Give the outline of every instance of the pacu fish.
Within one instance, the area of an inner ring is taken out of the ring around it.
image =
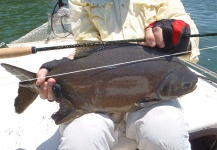
[[[169,56],[164,52],[147,47],[143,47],[135,44],[117,44],[119,45],[104,46],[87,51],[82,57],[77,56],[75,59],[58,65],[51,71],[48,74],[49,78],[51,76],[56,79],[56,83],[53,87],[53,94],[56,101],[60,101],[59,110],[51,116],[57,125],[65,122],[70,121],[87,113],[96,112],[100,112],[109,114],[112,116],[118,116],[130,111],[134,111],[152,104],[167,100],[174,99],[191,92],[196,88],[197,76],[175,56]],[[19,74],[18,78],[22,81],[19,84],[18,95],[15,100],[15,109],[17,113],[21,113],[35,100],[38,95],[38,88],[35,84],[36,80],[27,81],[36,77],[36,74],[8,64],[1,64],[7,71],[14,75]],[[113,120],[116,124],[121,119]]]

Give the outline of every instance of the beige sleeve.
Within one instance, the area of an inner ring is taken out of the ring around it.
[[[81,0],[69,0],[69,5],[70,15],[71,27],[74,34],[74,40],[78,41],[79,40],[91,40],[96,41],[101,39],[99,33],[95,27],[93,25],[85,8],[82,4]]]
[[[159,8],[157,12],[158,12],[156,16],[157,16],[157,20],[166,19],[177,19],[182,20],[189,24],[191,28],[191,34],[198,34],[198,30],[194,22],[186,12],[182,3],[180,0],[165,0],[164,2]],[[199,49],[199,38],[197,37],[193,37],[195,38],[190,38],[191,44],[191,53],[184,55],[180,57],[181,59],[189,61],[195,63],[198,61],[198,55],[200,54]]]

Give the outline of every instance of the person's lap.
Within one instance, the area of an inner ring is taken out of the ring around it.
[[[128,113],[125,118],[126,122],[126,138],[137,140],[139,150],[148,149],[159,150],[174,149],[178,150],[179,149],[190,149],[190,144],[188,140],[187,125],[184,121],[183,115],[179,103],[175,100],[165,102],[155,105],[144,108],[135,112]],[[91,113],[92,114],[87,114],[79,118],[68,124],[65,128],[62,133],[61,143],[58,149],[88,150],[104,150],[111,149],[118,141],[118,131],[115,131],[113,122],[109,117],[103,114]]]

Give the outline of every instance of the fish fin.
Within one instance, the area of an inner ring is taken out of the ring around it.
[[[64,99],[63,100],[60,104],[59,102],[59,106],[60,106],[58,111],[56,113],[52,114],[51,118],[55,121],[56,125],[57,125],[71,121],[72,121],[77,118],[83,115],[85,113],[80,112],[77,110],[75,108],[73,104],[72,103],[70,107],[70,102],[68,100]]]
[[[76,49],[76,51],[74,57],[74,59],[78,59],[84,57],[85,57],[101,49],[102,47],[103,46],[98,46],[96,47],[91,47],[87,49],[88,48],[84,48],[80,49],[82,48]]]
[[[80,47],[76,48],[76,53],[75,51],[74,59],[78,59],[84,57],[85,57],[99,50],[102,46],[91,46],[92,45],[90,44],[91,45],[87,47]],[[91,43],[95,43],[92,41],[85,40],[81,41],[77,41],[77,43],[82,45],[82,43]]]
[[[1,63],[1,66],[5,68],[6,70],[7,71],[11,73],[11,74],[16,76],[16,77],[22,81],[23,82],[19,82],[18,96],[15,99],[15,104],[14,102],[15,110],[16,112],[20,114],[21,113],[37,98],[39,91],[38,93],[38,89],[35,84],[36,80],[37,79],[33,80],[36,76],[36,74],[23,69],[18,67],[3,63]],[[24,80],[28,80],[31,79],[30,81],[26,81]]]
[[[13,75],[15,75],[18,79],[22,80],[20,81],[32,79],[36,77],[36,74],[32,72],[30,72],[21,68],[11,65],[5,63],[1,63],[1,66],[7,70],[5,71],[7,71]]]
[[[15,99],[15,103],[14,104],[16,113],[20,114],[21,113],[26,110],[27,107],[37,98],[38,94],[38,93],[37,89],[33,88],[31,84],[32,83],[26,82],[28,83],[24,82],[21,82],[23,83],[19,83],[18,95]],[[34,89],[36,90],[33,90]]]
[[[115,126],[114,125],[114,130],[117,130],[120,125],[124,119],[125,113],[124,113],[120,112],[122,113],[118,113],[110,114],[111,121],[112,120],[114,122]]]
[[[135,106],[142,108],[152,105],[158,103],[165,101],[163,100],[155,99],[145,98],[141,100],[140,100],[135,103]]]

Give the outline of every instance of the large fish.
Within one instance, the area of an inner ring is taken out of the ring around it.
[[[48,75],[56,79],[56,83],[53,87],[53,93],[55,100],[60,102],[60,107],[58,111],[52,115],[52,117],[57,125],[65,122],[70,121],[87,113],[96,112],[100,112],[110,114],[114,122],[116,123],[120,122],[122,115],[127,112],[137,110],[157,102],[174,99],[191,92],[196,88],[197,76],[184,65],[177,57],[169,56],[165,56],[164,52],[141,46],[132,44],[119,44],[121,45],[105,46],[89,50],[80,57],[79,56],[75,59],[56,66]],[[35,80],[27,81],[36,77],[36,74],[17,67],[6,64],[1,64],[7,71],[15,75],[19,74],[18,78],[20,79],[18,94],[15,100],[15,109],[17,113],[21,113],[35,100],[38,95],[38,88],[35,84]]]

